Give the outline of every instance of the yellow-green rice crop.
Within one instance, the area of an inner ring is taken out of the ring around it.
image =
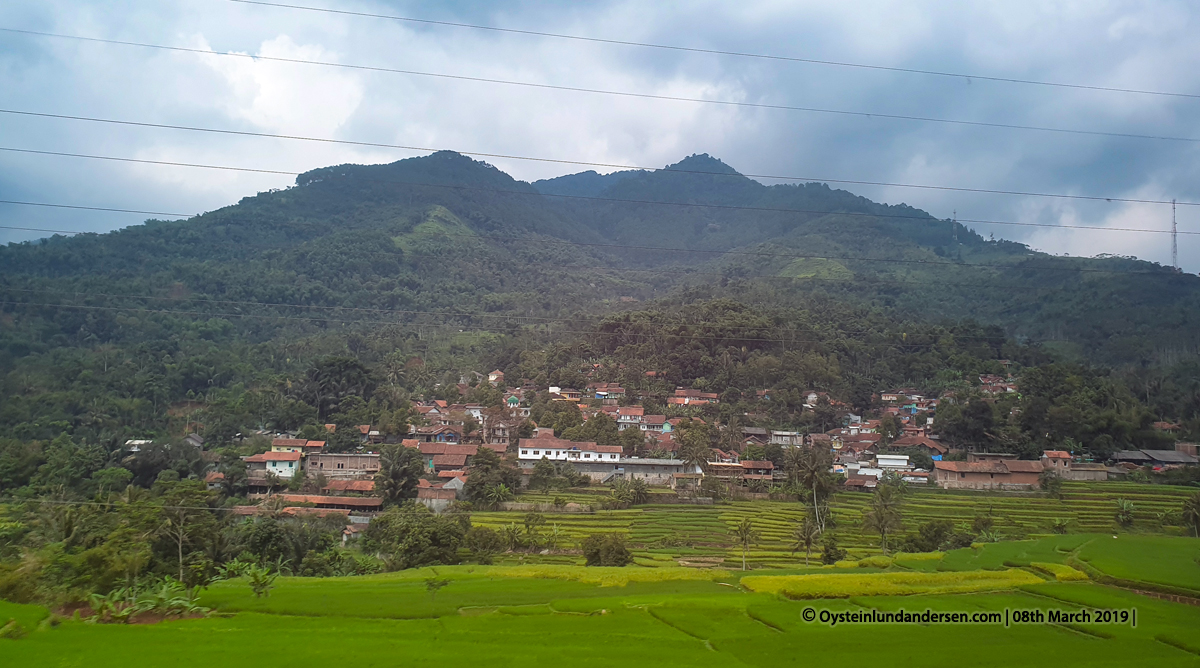
[[[546,565],[529,565],[525,566],[498,566],[488,568],[482,572],[491,577],[549,579],[562,579],[603,586],[624,586],[630,582],[655,582],[688,580],[693,581],[709,581],[728,575],[728,571],[706,569],[666,566],[655,568],[611,567],[585,567]]]
[[[957,593],[991,591],[1015,588],[1020,585],[1042,583],[1042,579],[1026,571],[1011,569],[1004,571],[939,572],[932,573],[914,572],[896,572],[861,574],[824,574],[777,576],[746,576],[741,579],[741,584],[752,591],[779,594],[796,599],[825,598],[843,598],[853,596],[882,595],[904,595],[934,593]]]
[[[1041,562],[1031,562],[1031,567],[1036,570],[1054,576],[1056,580],[1064,582],[1073,581],[1085,581],[1089,579],[1087,575],[1081,571],[1064,564]]]

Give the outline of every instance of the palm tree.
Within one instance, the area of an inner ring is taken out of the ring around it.
[[[751,545],[756,543],[758,539],[758,533],[754,528],[753,523],[749,518],[745,518],[734,528],[734,535],[742,547],[743,557],[742,561],[743,571],[747,569],[746,559],[748,550]]]
[[[1200,537],[1200,492],[1198,492],[1187,499],[1184,503],[1181,512],[1183,522],[1185,526],[1192,526],[1194,537]]]
[[[880,485],[872,498],[868,511],[863,511],[863,529],[878,533],[881,538],[881,546],[885,554],[888,552],[887,536],[900,528],[902,519],[900,508],[902,502],[901,495],[895,488],[889,485]]]
[[[805,566],[809,567],[809,561],[812,549],[818,542],[821,532],[817,525],[815,520],[810,513],[806,515],[802,522],[795,527],[793,534],[794,542],[792,550],[793,554],[803,548],[805,552]]]
[[[805,447],[798,471],[798,482],[807,490],[811,492],[811,504],[814,517],[820,530],[824,532],[826,516],[825,502],[831,487],[830,482],[829,470],[832,465],[832,455],[821,448],[816,446]]]

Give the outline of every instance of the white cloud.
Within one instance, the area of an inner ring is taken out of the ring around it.
[[[1200,165],[1195,144],[986,129],[606,96],[9,35],[0,46],[0,98],[6,106],[63,113],[596,162],[661,166],[698,151],[712,154],[746,172],[1048,192],[1200,199]],[[1109,131],[1191,136],[1200,123],[1200,100],[1086,91],[646,49],[193,0],[169,4],[128,0],[120,13],[52,0],[0,6],[0,24],[55,32],[273,56],[710,99],[726,99]],[[619,1],[544,7],[525,3],[450,5],[361,1],[347,8],[632,40],[1042,80],[1200,92],[1200,44],[1192,35],[1200,9],[1188,2],[1006,3],[759,1],[672,4]],[[385,162],[415,154],[407,151],[6,117],[0,124],[0,145],[296,171],[344,162]],[[211,210],[292,178],[0,154],[0,188],[32,200],[184,211]],[[925,208],[937,216],[1058,224],[1162,227],[1161,207],[1097,205],[943,191],[845,186],[866,196]],[[996,226],[986,230],[1054,252],[1134,254],[1168,262],[1170,241],[1161,235]],[[138,217],[18,212],[0,208],[0,225],[36,218],[47,226],[112,226]],[[533,180],[589,167],[487,157],[518,178]],[[1200,270],[1200,242],[1179,244],[1184,267]],[[1180,212],[1180,229],[1191,229],[1191,208]],[[0,240],[34,237],[3,233]]]

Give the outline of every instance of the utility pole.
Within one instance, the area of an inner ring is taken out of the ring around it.
[[[1176,201],[1174,198],[1172,201],[1172,266],[1177,272],[1179,269],[1178,258],[1177,235],[1176,210]]]
[[[952,234],[955,245],[958,241],[957,236],[957,213],[955,209],[953,212],[952,229]]]

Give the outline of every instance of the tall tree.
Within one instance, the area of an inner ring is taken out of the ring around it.
[[[375,477],[376,492],[380,495],[386,505],[400,504],[403,500],[415,498],[420,478],[426,469],[419,450],[399,444],[388,444],[381,447],[380,455],[380,468]]]
[[[884,553],[888,553],[888,536],[901,528],[902,522],[901,506],[902,502],[902,494],[896,486],[881,483],[877,488],[867,509],[863,511],[863,530],[872,531],[879,534],[881,539],[881,547]]]
[[[759,535],[752,522],[749,518],[744,518],[734,527],[734,535],[742,549],[742,571],[747,570],[747,554],[750,546],[757,543]]]
[[[160,534],[168,538],[176,546],[179,580],[184,581],[184,547],[190,545],[202,545],[217,525],[213,512],[209,507],[212,496],[203,481],[195,480],[186,480],[170,483],[160,499],[162,518],[162,524],[159,530]]]

